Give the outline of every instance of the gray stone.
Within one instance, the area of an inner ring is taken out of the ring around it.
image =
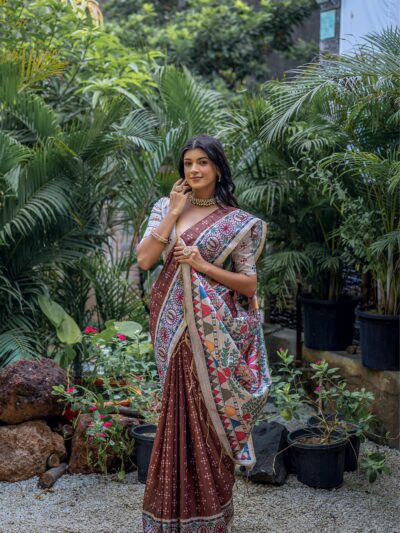
[[[249,480],[258,483],[268,483],[276,485],[283,485],[289,472],[288,466],[288,457],[286,453],[282,451],[287,447],[287,436],[288,432],[285,426],[277,422],[271,422],[263,421],[254,427],[252,434],[254,447],[256,458],[256,463],[252,470],[247,474]]]

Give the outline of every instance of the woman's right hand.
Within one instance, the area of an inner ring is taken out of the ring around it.
[[[169,211],[178,216],[182,213],[186,204],[187,196],[191,189],[185,180],[181,178],[175,182],[173,186],[169,197],[170,199],[169,207]],[[183,191],[179,192],[175,189],[180,186]]]

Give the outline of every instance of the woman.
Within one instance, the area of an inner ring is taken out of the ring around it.
[[[265,403],[271,382],[256,295],[256,261],[263,249],[266,236],[266,224],[261,220],[239,209],[233,195],[234,187],[229,166],[221,143],[213,137],[200,135],[189,140],[182,150],[179,166],[180,180],[174,184],[169,198],[161,198],[154,206],[144,235],[136,250],[139,267],[149,270],[163,256],[164,266],[152,289],[150,305],[150,331],[154,346],[160,379],[163,385],[162,407],[150,464],[144,499],[143,524],[145,532],[231,532],[233,513],[232,494],[235,464],[251,466],[255,463],[250,434],[255,420]]]

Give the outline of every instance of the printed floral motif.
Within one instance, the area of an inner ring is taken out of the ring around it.
[[[230,446],[236,460],[242,464],[249,464],[253,459],[246,445],[256,418],[266,401],[271,381],[269,374],[260,313],[257,309],[246,308],[238,302],[233,302],[234,312],[213,286],[192,268],[192,298],[197,331],[202,342],[214,400]],[[254,272],[257,252],[262,246],[262,221],[239,209],[235,209],[206,226],[195,241],[202,255],[207,261],[214,263],[231,249],[235,270],[250,273]],[[164,382],[171,354],[178,339],[176,334],[182,329],[184,320],[182,303],[184,290],[181,276],[175,276],[170,285],[164,289],[166,293],[163,302],[158,312],[158,321],[154,329],[155,351],[161,381]],[[161,293],[153,294],[153,298],[161,298]],[[224,369],[230,372],[229,377],[224,373]]]

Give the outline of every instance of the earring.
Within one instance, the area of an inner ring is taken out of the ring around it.
[[[221,175],[219,174],[217,174],[218,178],[218,180],[216,181],[220,182],[221,180]]]

